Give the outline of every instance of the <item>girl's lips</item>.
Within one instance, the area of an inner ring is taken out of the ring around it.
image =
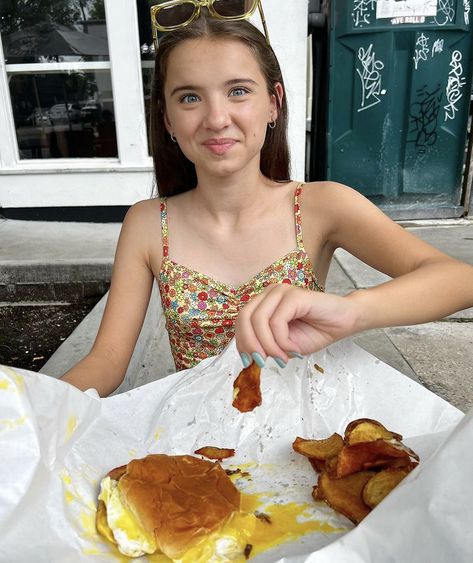
[[[232,139],[214,139],[204,142],[202,145],[214,154],[221,155],[225,154],[229,150],[236,144],[236,141]]]

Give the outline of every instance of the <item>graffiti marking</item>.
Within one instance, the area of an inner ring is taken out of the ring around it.
[[[429,51],[429,38],[422,33],[421,33],[416,42],[416,46],[413,59],[416,71],[418,69],[418,65],[420,60],[426,61],[428,57]]]
[[[406,141],[415,144],[415,147],[419,153],[425,153],[427,147],[434,145],[437,140],[437,127],[442,95],[440,83],[431,92],[426,85],[417,90],[417,99],[411,106],[409,115],[411,128],[409,131],[410,138]]]
[[[355,27],[359,27],[363,25],[370,25],[370,16],[374,9],[377,0],[354,0],[352,16]]]
[[[380,60],[376,60],[376,56],[371,43],[366,50],[361,47],[358,50],[358,58],[361,63],[362,69],[357,68],[356,71],[360,78],[362,90],[361,107],[356,110],[359,112],[370,108],[381,102],[380,96],[385,94],[386,90],[381,90],[381,83],[382,77],[380,71],[384,69],[384,63]]]
[[[463,0],[464,16],[464,21],[465,25],[469,25],[469,21],[470,5],[470,0]]]
[[[444,106],[445,114],[445,121],[454,119],[458,111],[457,104],[463,96],[462,88],[466,85],[466,81],[463,75],[463,67],[461,63],[462,55],[460,51],[456,50],[452,54],[450,65],[451,68],[449,74],[446,87],[446,96],[448,103]]]
[[[432,58],[433,58],[435,54],[439,54],[443,52],[444,42],[443,38],[442,40],[438,39],[433,43],[432,50],[432,55],[431,53]]]
[[[443,26],[453,21],[455,17],[455,9],[453,5],[457,0],[438,0],[437,13],[435,20],[438,26]]]

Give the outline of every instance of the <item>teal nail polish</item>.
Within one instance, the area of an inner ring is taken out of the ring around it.
[[[258,353],[257,352],[253,352],[252,355],[253,359],[257,365],[261,368],[263,368],[265,365],[265,361],[262,356]]]
[[[273,357],[274,361],[276,362],[279,367],[284,368],[286,367],[286,364],[281,358],[277,357]]]
[[[288,352],[288,356],[294,358],[294,357],[296,358],[303,359],[304,357],[304,356],[297,352]]]
[[[244,368],[250,367],[251,363],[249,356],[245,353],[240,353],[241,362],[242,362]]]

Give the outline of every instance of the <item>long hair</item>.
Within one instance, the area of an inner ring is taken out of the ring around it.
[[[259,65],[266,82],[268,94],[275,96],[278,107],[278,117],[274,129],[268,127],[264,144],[261,151],[260,168],[263,175],[274,181],[288,181],[290,176],[289,167],[289,153],[287,137],[288,109],[285,95],[280,101],[274,87],[278,81],[284,87],[283,77],[276,56],[261,32],[247,21],[223,21],[201,14],[200,18],[188,26],[165,34],[161,40],[156,55],[154,72],[151,87],[150,138],[157,188],[159,196],[170,196],[185,192],[196,187],[197,181],[195,166],[183,153],[176,142],[172,141],[166,129],[164,120],[165,110],[164,88],[169,57],[173,49],[185,40],[203,38],[238,40],[251,49]]]

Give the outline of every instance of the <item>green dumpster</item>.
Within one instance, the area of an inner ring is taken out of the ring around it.
[[[470,0],[332,0],[329,7],[329,72],[326,163],[327,178],[355,187],[396,219],[454,217],[462,216],[462,171],[464,163],[470,100],[472,71],[472,36],[470,26]]]

